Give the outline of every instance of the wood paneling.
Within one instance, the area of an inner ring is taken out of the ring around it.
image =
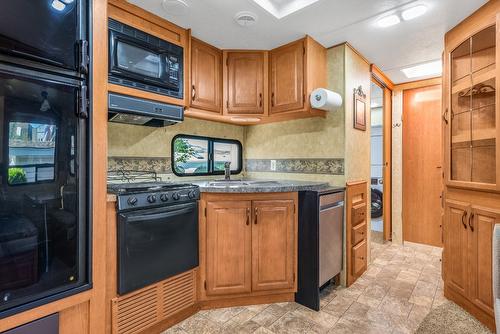
[[[247,293],[251,291],[251,277],[252,227],[250,222],[251,218],[251,201],[215,201],[213,202],[207,202],[206,249],[206,291],[206,295],[224,295],[238,293]]]
[[[292,289],[294,286],[295,275],[294,268],[295,246],[296,248],[294,209],[295,203],[291,200],[270,200],[266,201],[253,201],[252,250],[252,291],[284,289]]]
[[[303,39],[270,51],[270,101],[271,105],[270,110],[271,115],[283,112],[298,110],[303,109],[305,100],[304,85],[304,63],[305,47]]]
[[[226,104],[225,113],[233,115],[236,114],[244,115],[248,114],[253,115],[260,115],[264,114],[264,85],[266,79],[267,81],[267,75],[265,75],[265,64],[267,56],[267,52],[235,52],[229,51],[224,53],[224,58],[226,63],[225,74],[225,92]]]
[[[59,313],[59,334],[85,334],[89,333],[89,302],[85,302],[66,309]]]
[[[403,94],[403,202],[403,237],[405,241],[428,244],[435,246],[442,246],[441,213],[442,178],[441,105],[441,85],[405,90]]]
[[[346,264],[347,286],[353,284],[366,270],[368,261],[367,238],[367,196],[368,186],[366,181],[347,182],[346,195]]]
[[[192,38],[191,43],[191,92],[190,107],[196,108],[220,114],[222,113],[222,51],[199,40]]]

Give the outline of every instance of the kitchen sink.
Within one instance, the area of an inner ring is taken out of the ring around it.
[[[277,185],[280,183],[277,181],[268,181],[246,180],[214,180],[216,181],[212,181],[208,182],[208,186],[215,187],[238,187],[259,186],[270,186]]]

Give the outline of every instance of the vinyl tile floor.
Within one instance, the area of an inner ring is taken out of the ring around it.
[[[425,245],[413,244],[397,245],[372,243],[371,255],[372,261],[364,275],[348,288],[340,287],[323,289],[321,299],[321,310],[316,312],[295,303],[282,303],[218,309],[202,311],[167,330],[162,334],[244,333],[268,334],[293,333],[413,333],[430,310],[446,302],[443,293],[443,282],[441,278],[441,257],[442,249]]]

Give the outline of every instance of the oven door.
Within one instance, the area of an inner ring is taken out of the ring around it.
[[[79,40],[84,40],[86,35],[85,27],[86,17],[85,0],[70,1],[52,0],[37,1],[29,0],[17,0],[15,1],[0,1],[0,51],[6,53],[75,71],[79,71],[79,50],[78,46]]]
[[[195,202],[145,210],[138,210],[130,212],[119,213],[118,218],[118,291],[120,295],[130,292],[194,268],[198,265],[198,204]]]

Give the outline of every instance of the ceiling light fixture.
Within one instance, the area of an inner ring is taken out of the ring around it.
[[[401,15],[403,19],[403,20],[408,21],[423,15],[427,12],[427,7],[424,5],[418,5],[405,10],[404,10]]]
[[[189,7],[187,3],[183,0],[163,0],[162,3],[163,8],[169,15],[174,16],[183,16],[187,15]]]
[[[320,0],[252,0],[258,5],[278,19],[280,19],[304,8],[308,6],[313,4]]]
[[[59,11],[63,11],[66,7],[66,5],[62,2],[58,0],[53,0],[51,4],[51,5],[55,10]]]
[[[402,69],[401,71],[405,74],[406,77],[411,79],[414,78],[428,76],[437,76],[442,74],[442,64],[441,60],[434,61],[418,65]]]
[[[394,14],[380,18],[377,22],[377,25],[382,28],[386,28],[400,23],[401,21],[399,17],[395,14]]]

